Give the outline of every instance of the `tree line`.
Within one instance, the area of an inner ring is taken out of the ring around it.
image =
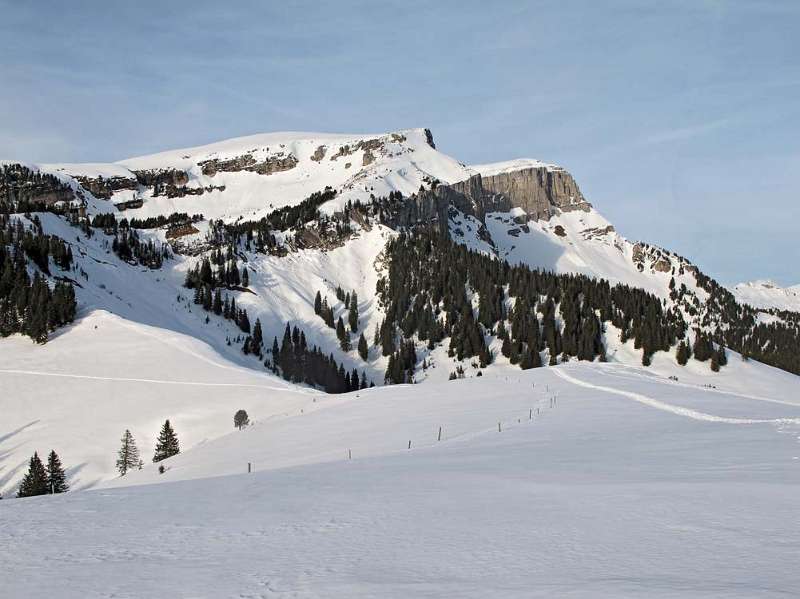
[[[305,334],[296,326],[292,327],[287,323],[280,346],[276,337],[274,338],[271,353],[273,361],[267,364],[276,374],[280,374],[285,380],[297,383],[303,383],[323,389],[329,393],[342,393],[374,386],[372,382],[367,380],[366,374],[362,371],[360,375],[357,370],[347,371],[342,364],[337,363],[332,354],[326,355],[317,346],[309,347]]]
[[[51,289],[46,276],[40,273],[50,274],[49,258],[61,269],[68,270],[72,263],[72,254],[68,245],[59,237],[43,234],[38,218],[34,218],[32,228],[26,228],[20,220],[11,221],[8,217],[0,215],[0,336],[5,337],[18,332],[28,336],[38,343],[46,343],[50,332],[74,320],[76,311],[76,300],[72,282],[57,280]],[[38,267],[31,277],[29,273],[28,260]]]
[[[513,363],[525,369],[572,359],[586,360],[605,359],[604,333],[608,322],[619,329],[623,342],[631,338],[636,348],[642,350],[642,362],[647,365],[656,351],[666,351],[686,336],[687,326],[679,311],[665,308],[660,299],[640,289],[574,274],[558,274],[500,261],[470,250],[433,228],[420,228],[400,235],[387,245],[388,276],[378,281],[377,292],[387,316],[376,330],[375,343],[390,360],[385,381],[392,383],[410,381],[417,359],[411,339],[415,336],[432,348],[449,337],[448,354],[460,360],[476,358],[482,368],[495,359],[488,347],[493,336],[502,341],[501,352]]]

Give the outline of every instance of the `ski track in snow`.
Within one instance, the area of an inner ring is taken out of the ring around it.
[[[670,384],[692,390],[701,389],[706,392],[737,397],[757,401],[766,402],[794,407],[799,407],[798,402],[783,400],[762,396],[731,391],[714,387],[707,387],[696,384],[669,380]],[[654,380],[654,375],[640,371],[636,367],[620,363],[614,365],[616,369],[623,370],[623,372],[619,372],[615,370],[607,369],[598,370],[598,373],[608,377],[630,377],[650,381]]]
[[[182,385],[212,387],[232,387],[265,389],[298,393],[307,393],[304,390],[273,386],[242,383],[218,383],[187,381],[178,381],[158,379],[135,378],[125,377],[113,377],[37,371],[13,369],[0,369],[0,373],[36,376],[63,377],[67,378],[122,382],[149,383],[171,385]]]
[[[641,394],[599,385],[580,380],[566,373],[562,369],[554,368],[553,373],[562,379],[574,385],[622,396],[651,407],[678,415],[701,421],[734,424],[800,424],[800,418],[756,419],[735,418],[718,416],[683,407],[672,405]]]

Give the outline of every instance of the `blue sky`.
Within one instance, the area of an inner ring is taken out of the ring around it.
[[[413,127],[431,127],[440,149],[466,162],[487,162],[527,156],[561,164],[573,173],[587,198],[628,237],[658,243],[691,259],[724,283],[768,277],[789,285],[800,281],[800,1],[574,2],[307,2],[214,2],[0,2],[0,157],[36,161],[104,161],[259,132],[278,130],[374,132]]]

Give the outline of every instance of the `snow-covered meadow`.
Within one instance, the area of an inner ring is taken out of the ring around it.
[[[160,476],[152,465],[93,490],[57,496],[0,502],[0,537],[6,540],[0,582],[5,596],[46,597],[490,597],[671,597],[792,596],[800,593],[796,562],[800,539],[796,500],[800,482],[800,398],[797,381],[788,378],[761,397],[669,379],[623,365],[575,364],[498,376],[416,386],[389,387],[314,401],[314,394],[291,396],[278,389],[263,392],[273,400],[252,404],[253,426],[211,438],[166,461],[168,471]],[[234,388],[213,391],[220,404],[229,402]],[[161,383],[139,383],[142,397]],[[186,420],[177,432],[187,434],[194,426]]]

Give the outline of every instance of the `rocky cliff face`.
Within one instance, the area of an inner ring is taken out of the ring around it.
[[[126,190],[135,190],[139,187],[136,178],[116,177],[111,177],[105,178],[101,176],[96,178],[81,176],[76,176],[76,178],[83,188],[99,199],[110,199],[115,191]]]
[[[446,222],[450,206],[483,222],[487,213],[498,211],[509,211],[514,208],[520,208],[533,220],[547,220],[558,211],[588,210],[592,207],[584,198],[572,176],[566,171],[549,167],[537,167],[489,176],[475,175],[466,180],[448,185],[440,185],[430,190],[422,191],[397,207],[392,224],[404,227],[426,222]]]
[[[523,209],[533,220],[547,220],[553,215],[556,209],[563,211],[581,210],[587,211],[592,207],[585,199],[572,176],[564,170],[547,167],[525,169],[512,172],[483,177],[481,182],[484,193],[501,195],[507,200],[511,207]]]
[[[149,187],[157,185],[172,185],[177,186],[186,185],[189,180],[188,173],[184,170],[172,168],[165,168],[163,169],[155,169],[135,170],[131,171],[135,176],[139,184]]]
[[[227,160],[213,159],[199,162],[198,165],[201,166],[203,174],[210,176],[214,176],[217,172],[236,172],[245,171],[254,172],[261,175],[267,175],[292,169],[297,165],[298,159],[292,154],[284,155],[280,153],[260,162],[255,159],[252,154],[247,154]]]
[[[4,164],[0,170],[0,203],[18,207],[20,203],[40,204],[48,206],[62,202],[70,202],[76,198],[75,194],[71,187],[53,175],[30,169],[22,164]]]

